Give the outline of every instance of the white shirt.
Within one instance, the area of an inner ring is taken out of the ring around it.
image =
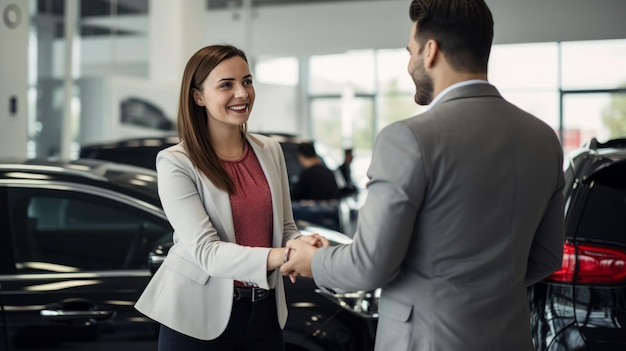
[[[490,83],[486,80],[475,79],[471,80],[468,80],[457,83],[454,84],[449,86],[438,94],[426,108],[426,110],[428,110],[433,106],[446,94],[454,89],[464,86],[470,85],[473,84],[488,84]]]

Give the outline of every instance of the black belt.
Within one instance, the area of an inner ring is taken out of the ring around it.
[[[234,300],[244,300],[254,302],[260,301],[264,299],[269,296],[272,290],[262,289],[263,288],[240,287],[234,287]]]

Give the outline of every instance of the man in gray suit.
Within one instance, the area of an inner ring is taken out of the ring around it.
[[[378,134],[368,174],[367,198],[358,215],[358,228],[352,243],[342,246],[315,248],[299,240],[286,243],[291,250],[281,272],[313,277],[318,286],[348,290],[364,290],[382,287],[376,345],[378,351],[411,350],[532,350],[526,288],[557,270],[561,264],[564,236],[562,149],[555,132],[546,124],[503,99],[496,88],[487,82],[487,65],[493,37],[493,18],[484,0],[412,0],[409,17],[414,22],[407,49],[411,55],[408,70],[416,85],[415,102],[430,107],[425,113],[388,125]]]

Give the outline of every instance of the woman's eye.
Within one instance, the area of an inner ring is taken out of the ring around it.
[[[253,83],[251,79],[247,79],[249,80],[244,80],[243,85],[245,86],[252,85]]]
[[[221,88],[228,88],[232,87],[232,83],[228,82],[223,83],[220,87]]]

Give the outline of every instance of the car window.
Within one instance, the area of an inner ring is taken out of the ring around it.
[[[626,226],[626,162],[609,167],[604,168],[590,179],[589,195],[584,205],[584,210],[581,216],[578,231],[578,236],[582,238],[620,243],[626,246],[626,238],[623,234],[623,230]]]
[[[166,221],[127,203],[110,199],[93,194],[65,190],[47,189],[11,188],[8,193],[12,238],[17,273],[37,273],[91,271],[130,269],[148,269],[148,253],[158,244],[171,239],[171,229]]]

